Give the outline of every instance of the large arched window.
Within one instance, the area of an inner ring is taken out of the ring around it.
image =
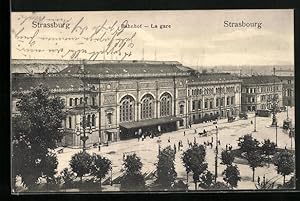
[[[92,114],[92,126],[95,126],[96,124],[95,118],[96,120],[95,114]]]
[[[154,99],[152,95],[148,94],[144,96],[141,101],[141,119],[150,119],[154,117]]]
[[[170,94],[169,93],[165,93],[161,96],[160,101],[160,116],[170,116],[171,114],[172,98]]]
[[[134,119],[134,100],[131,96],[127,95],[128,96],[123,97],[120,102],[120,122],[133,121]]]

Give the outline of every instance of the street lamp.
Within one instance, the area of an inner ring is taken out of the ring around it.
[[[83,143],[83,151],[84,151],[86,150],[86,146],[85,142],[87,141],[89,137],[84,133],[86,133],[85,130],[87,128],[80,129],[82,128],[77,128],[76,132],[75,132],[77,136],[80,136],[80,139]],[[93,131],[90,127],[89,130],[89,134],[91,135]],[[84,123],[85,120],[83,120]],[[84,119],[86,118],[82,118]]]
[[[86,97],[85,86],[86,88],[85,81],[85,75],[88,73],[85,70],[85,66],[86,62],[84,59],[81,64],[80,69],[78,73],[83,74],[83,78],[81,78],[81,79],[83,83],[81,86],[83,87],[83,113],[82,124],[83,132],[81,132],[81,129],[78,129],[76,132],[77,135],[80,135],[80,140],[82,140],[83,144],[83,151],[87,150],[86,149],[86,141],[87,141],[89,137],[86,134]]]
[[[161,140],[160,137],[157,141],[158,147],[158,154],[160,154],[160,146]]]
[[[216,151],[215,160],[215,184],[217,182],[217,178],[218,174],[217,173],[218,159],[218,128],[216,125],[216,149],[215,153]]]
[[[272,106],[272,111],[273,109],[272,114],[272,122],[271,126],[276,126],[277,123],[276,112],[277,105],[276,101],[275,86],[275,66],[273,69],[274,72],[273,77],[274,75],[273,84],[273,91]]]
[[[254,132],[257,132],[256,127],[256,112],[255,110],[254,123]]]
[[[256,91],[259,89],[255,88],[254,91],[255,89],[255,110],[254,123],[254,132],[257,132],[256,127],[256,120],[257,106],[257,96]]]
[[[186,130],[188,127],[188,102],[189,96],[188,85],[188,81],[187,79],[185,84],[186,88],[186,123],[185,121],[186,125]]]
[[[110,183],[111,187],[113,185],[112,172],[112,166],[110,169],[111,173],[111,178]]]
[[[277,129],[278,125],[276,120],[275,128],[276,126],[276,148],[277,146]]]

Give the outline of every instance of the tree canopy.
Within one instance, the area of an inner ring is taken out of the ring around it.
[[[251,152],[257,150],[259,147],[259,142],[249,134],[248,134],[241,137],[240,137],[238,141],[239,141],[238,144],[239,145],[241,150],[244,152]]]
[[[193,172],[193,178],[195,185],[196,190],[197,188],[197,183],[199,180],[199,178],[200,174],[204,172],[207,168],[207,163],[205,163],[206,150],[205,149],[203,145],[195,144],[193,144],[193,146],[184,152],[182,158],[183,164],[186,169],[186,172],[189,173],[189,172]]]
[[[284,179],[283,183],[285,183],[285,176],[291,174],[293,171],[294,173],[295,165],[293,154],[286,150],[283,151],[275,155],[274,159],[274,163],[277,168],[277,172],[282,175],[283,175]]]
[[[121,180],[121,185],[120,190],[129,191],[135,191],[144,190],[145,188],[145,179],[143,175],[142,174],[141,169],[143,165],[140,158],[134,153],[135,154],[127,155],[126,157],[123,164],[125,172]]]
[[[171,189],[172,185],[173,186],[177,176],[177,174],[175,170],[174,159],[175,161],[175,151],[170,147],[172,146],[168,146],[161,151],[160,152],[158,156],[157,171],[157,178],[156,183],[161,185],[159,186],[164,189]]]
[[[49,180],[49,176],[53,175],[57,166],[56,157],[55,155],[49,153],[50,150],[56,148],[58,141],[62,139],[63,133],[59,131],[63,119],[65,119],[64,104],[62,100],[58,97],[53,97],[48,88],[42,85],[40,85],[28,93],[20,94],[20,99],[17,103],[17,108],[18,114],[12,117],[12,140],[13,148],[12,146],[13,180],[17,175],[21,176],[23,184],[29,188],[35,185],[38,178],[44,176],[46,176]]]

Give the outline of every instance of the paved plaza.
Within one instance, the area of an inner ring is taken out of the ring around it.
[[[143,164],[142,172],[146,174],[156,171],[156,167],[159,145],[158,141],[161,140],[160,147],[163,148],[169,145],[173,148],[175,143],[177,149],[175,163],[176,170],[178,178],[186,182],[186,172],[181,159],[183,151],[188,148],[188,141],[193,143],[196,138],[196,142],[202,144],[208,141],[214,140],[213,147],[207,146],[206,162],[208,163],[208,170],[214,174],[215,166],[215,145],[216,131],[215,126],[218,125],[218,136],[220,140],[219,151],[220,156],[221,150],[225,150],[226,144],[230,144],[234,149],[238,148],[238,138],[243,135],[252,133],[252,136],[262,143],[264,139],[269,139],[275,143],[276,133],[275,128],[269,126],[272,121],[272,117],[256,117],[256,128],[257,132],[253,132],[255,125],[250,123],[254,120],[254,114],[249,114],[248,120],[237,120],[229,124],[226,119],[219,120],[217,125],[212,123],[193,124],[191,128],[163,134],[159,137],[151,138],[147,137],[144,141],[136,139],[121,141],[113,143],[108,146],[102,146],[99,153],[98,148],[91,148],[86,151],[91,154],[96,153],[106,157],[111,160],[113,169],[112,174],[113,180],[122,175],[123,154],[135,153],[140,157]],[[241,180],[238,184],[237,189],[255,189],[255,182],[252,182],[252,170],[245,162],[237,160],[233,163],[237,164],[241,175]],[[295,149],[294,139],[290,139],[287,133],[282,130],[282,121],[286,118],[286,112],[277,113],[277,117],[279,125],[278,130],[278,147],[290,149]],[[263,175],[268,179],[277,180],[276,184],[282,184],[283,180],[282,176],[278,175],[274,165],[267,166],[256,168],[255,173],[255,180],[259,175],[262,179]],[[58,172],[69,166],[69,161],[72,155],[80,151],[80,149],[65,148],[63,153],[57,155],[59,163],[58,166]],[[219,155],[218,167],[218,181],[223,181],[222,173],[226,166],[220,164],[221,161]],[[110,191],[119,190],[117,184],[112,186],[108,185],[103,185],[104,190]],[[189,189],[194,190],[194,185],[192,177],[192,173],[189,173]],[[294,108],[289,108],[289,116],[294,123]],[[208,132],[208,136],[199,136],[197,132],[203,132],[203,128]],[[178,143],[180,139],[183,143],[183,149],[178,152]],[[286,176],[286,181],[291,177]]]

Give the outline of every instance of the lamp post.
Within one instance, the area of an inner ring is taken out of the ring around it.
[[[185,84],[186,88],[186,130],[188,127],[188,100],[189,96],[188,87],[188,81],[187,79]]]
[[[257,132],[256,127],[256,112],[255,110],[254,123],[254,132]]]
[[[111,178],[110,183],[111,187],[113,184],[112,174],[113,170],[112,172],[112,166],[110,169],[111,173],[111,177],[109,178]]]
[[[160,153],[160,146],[161,140],[160,137],[157,141],[158,147],[158,156]]]
[[[83,143],[83,151],[87,150],[86,149],[86,141],[88,140],[88,136],[86,136],[86,102],[85,81],[85,76],[87,72],[85,70],[85,66],[86,62],[84,61],[82,61],[80,68],[79,74],[83,74],[83,78],[81,79],[83,83],[81,86],[83,86],[83,116],[82,121],[83,135],[80,135],[80,139]],[[80,130],[79,129],[80,134],[81,134]]]
[[[256,120],[257,106],[257,97],[256,90],[257,90],[255,87],[254,91],[255,89],[255,110],[254,123],[254,132],[257,132],[256,127]]]
[[[275,124],[276,130],[276,148],[277,146],[277,129],[278,125],[276,120],[276,126]]]
[[[80,136],[80,140],[84,141],[83,142],[83,151],[87,150],[86,149],[85,143],[88,139],[89,138],[86,134],[85,129],[87,128],[80,129],[82,128],[77,128],[76,133],[77,136]],[[92,134],[93,131],[92,128],[89,128],[89,134]]]
[[[215,184],[217,182],[217,178],[218,174],[217,173],[218,159],[218,128],[216,125],[216,149],[215,153],[216,151],[215,160]]]
[[[277,108],[275,93],[275,66],[273,69],[274,72],[273,77],[274,77],[273,82],[273,92],[272,107],[272,111],[273,109],[272,114],[272,122],[271,126],[276,126],[277,122],[276,115],[276,106]]]

